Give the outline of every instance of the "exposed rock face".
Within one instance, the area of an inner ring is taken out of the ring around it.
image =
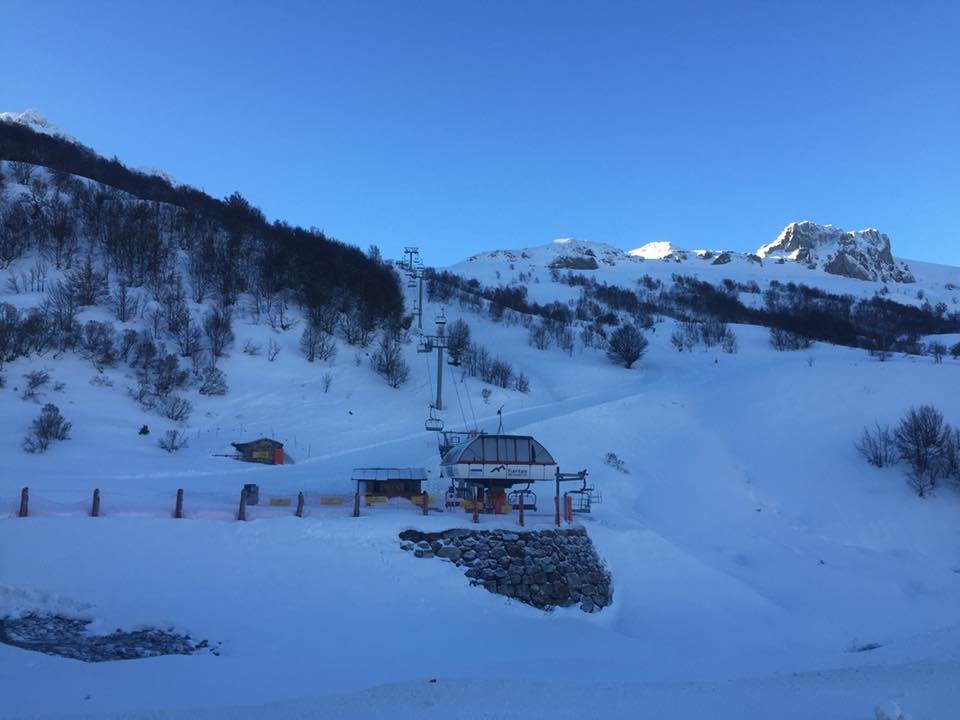
[[[426,533],[411,529],[400,533],[401,547],[420,558],[442,558],[466,569],[465,573],[473,585],[482,586],[489,591],[507,596],[541,609],[579,605],[584,612],[598,611],[612,602],[612,579],[596,552],[590,538],[582,528],[521,532],[454,529],[436,533]]]
[[[153,657],[163,655],[188,655],[206,650],[218,656],[220,651],[206,640],[195,640],[188,636],[157,628],[142,628],[131,631],[118,630],[106,635],[96,635],[86,632],[91,620],[76,619],[55,615],[31,613],[18,617],[0,618],[0,642],[28,650],[89,662],[96,662]]]
[[[811,267],[820,267],[828,273],[864,280],[883,282],[914,282],[914,278],[906,264],[897,262],[893,259],[889,237],[875,229],[849,231],[805,221],[788,225],[772,243],[762,246],[757,253],[760,257],[795,260]]]
[[[557,269],[579,269],[594,270],[599,267],[593,253],[588,250],[588,253],[580,256],[559,256],[551,262],[549,267]]]

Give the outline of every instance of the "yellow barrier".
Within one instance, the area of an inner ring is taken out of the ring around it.
[[[365,498],[366,505],[369,505],[381,503],[386,503],[388,499],[386,496],[367,495]]]
[[[291,506],[292,502],[290,498],[276,497],[270,497],[269,500],[269,506]]]
[[[422,496],[415,495],[408,498],[410,502],[418,506],[422,506]],[[435,500],[435,496],[428,496],[428,504],[432,504]]]
[[[321,496],[319,503],[321,505],[343,505],[343,498],[339,497],[325,497]]]

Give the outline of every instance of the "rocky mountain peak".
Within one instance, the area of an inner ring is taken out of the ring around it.
[[[759,248],[756,254],[762,258],[787,259],[803,263],[812,268],[819,268],[829,273],[862,280],[882,282],[914,282],[914,277],[905,263],[894,261],[889,236],[873,228],[855,231],[848,231],[829,225],[822,225],[808,221],[790,223],[774,241]]]

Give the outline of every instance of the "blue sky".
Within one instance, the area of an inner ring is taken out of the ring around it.
[[[238,190],[270,217],[319,228],[347,242],[397,255],[405,244],[419,245],[428,264],[447,264],[479,250],[534,245],[567,235],[629,248],[664,239],[685,247],[755,249],[792,220],[808,219],[849,228],[875,226],[888,233],[899,256],[960,264],[960,2],[902,2],[413,2],[61,2],[0,0],[0,111],[35,107],[84,143],[135,166],[158,166],[218,197]]]

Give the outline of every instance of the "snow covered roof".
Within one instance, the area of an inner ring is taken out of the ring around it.
[[[480,435],[450,449],[442,459],[442,465],[461,464],[494,464],[498,463],[511,464],[555,465],[556,461],[543,445],[530,436],[512,435]]]
[[[424,481],[427,479],[426,470],[423,468],[404,468],[374,467],[372,468],[354,468],[351,477],[352,481],[376,481],[405,480]]]

